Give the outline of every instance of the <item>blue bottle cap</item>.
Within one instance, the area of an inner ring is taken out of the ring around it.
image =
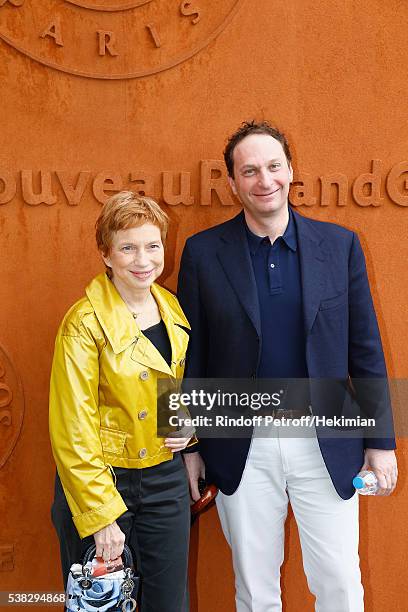
[[[353,484],[354,488],[359,489],[361,489],[365,487],[365,484],[363,478],[359,476],[355,476],[353,480]]]

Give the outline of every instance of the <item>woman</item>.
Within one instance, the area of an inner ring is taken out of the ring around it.
[[[157,437],[157,379],[167,379],[171,387],[183,375],[189,325],[174,295],[153,282],[162,274],[164,263],[164,246],[169,218],[154,201],[129,191],[117,194],[106,202],[96,223],[96,241],[107,271],[93,279],[86,290],[86,295],[67,312],[57,335],[50,387],[50,427],[51,441],[58,472],[52,516],[60,541],[62,564],[65,583],[72,563],[78,562],[85,548],[95,540],[96,555],[108,560],[117,558],[122,552],[125,539],[136,555],[139,569],[143,577],[141,612],[180,612],[188,610],[186,591],[190,510],[187,477],[180,453],[189,443],[191,438]]]

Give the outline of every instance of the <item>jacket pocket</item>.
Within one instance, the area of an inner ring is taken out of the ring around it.
[[[322,300],[319,307],[319,310],[326,310],[334,308],[342,305],[348,302],[348,294],[349,293],[345,292],[341,294],[325,300]]]
[[[126,439],[127,433],[119,430],[115,430],[107,428],[101,427],[100,430],[100,437],[103,451],[107,453],[114,454],[123,455],[124,448]]]

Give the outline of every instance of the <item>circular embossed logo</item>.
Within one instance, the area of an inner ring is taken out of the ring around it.
[[[54,69],[80,76],[99,79],[127,79],[151,75],[173,67],[195,55],[220,34],[238,10],[243,0],[52,0],[0,0],[0,39],[34,60]]]
[[[0,345],[0,468],[5,464],[11,453],[19,437],[23,420],[24,410],[24,397],[21,383],[9,357],[4,349]]]

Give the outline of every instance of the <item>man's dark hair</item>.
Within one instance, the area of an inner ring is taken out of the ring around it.
[[[289,165],[292,158],[289,147],[288,141],[283,133],[266,121],[258,122],[254,120],[243,122],[239,129],[230,136],[224,151],[224,158],[228,173],[231,178],[234,178],[234,167],[233,153],[236,146],[246,137],[253,134],[263,134],[271,136],[281,144]]]

